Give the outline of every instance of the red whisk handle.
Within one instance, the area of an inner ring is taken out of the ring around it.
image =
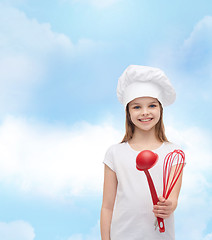
[[[165,227],[164,220],[161,218],[157,217],[157,219],[160,233],[161,232],[165,232]]]

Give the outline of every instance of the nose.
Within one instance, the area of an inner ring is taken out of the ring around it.
[[[146,108],[142,108],[141,114],[144,116],[147,116],[149,113],[148,108],[144,107]]]

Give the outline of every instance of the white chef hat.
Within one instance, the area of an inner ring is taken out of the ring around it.
[[[121,103],[126,107],[128,103],[136,98],[141,97],[150,97],[157,98],[162,105],[163,106],[167,106],[171,104],[175,101],[176,95],[175,91],[170,82],[168,78],[160,68],[155,68],[147,66],[133,65],[129,65],[125,70],[118,80],[117,93],[118,98]]]

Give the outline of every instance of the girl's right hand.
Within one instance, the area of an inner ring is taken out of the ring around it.
[[[155,204],[153,207],[153,212],[155,215],[155,217],[159,217],[164,219],[169,217],[172,214],[176,207],[175,207],[173,203],[170,199],[166,199],[162,197],[159,197],[159,201],[156,206]]]

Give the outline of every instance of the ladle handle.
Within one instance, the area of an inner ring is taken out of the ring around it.
[[[157,205],[158,201],[158,197],[156,192],[154,184],[150,174],[148,170],[144,170],[145,173],[147,178],[151,194],[153,203],[153,205]],[[160,233],[161,232],[165,232],[165,227],[164,222],[162,218],[157,217],[157,219]]]

